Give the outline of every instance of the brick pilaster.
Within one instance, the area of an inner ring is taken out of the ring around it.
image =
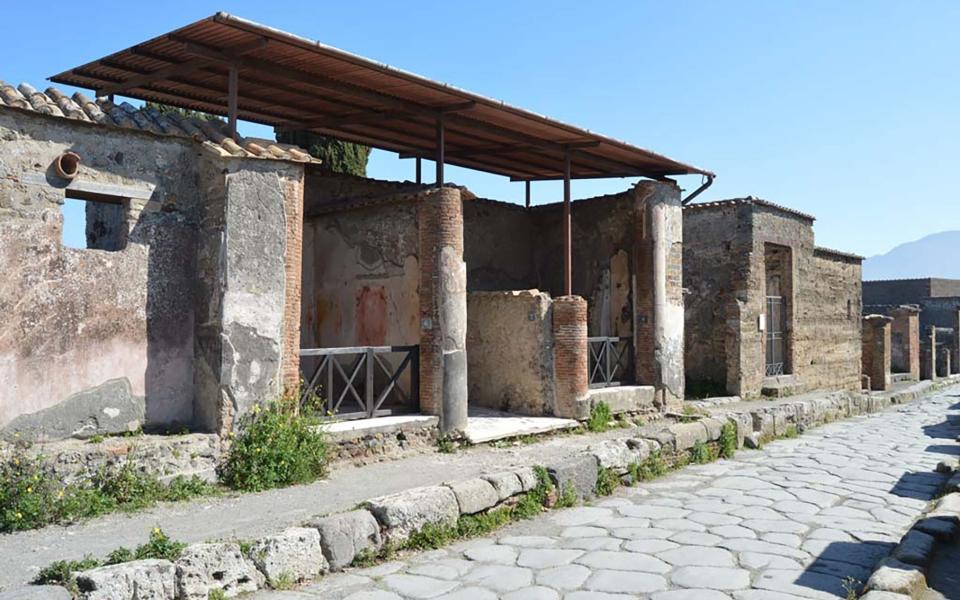
[[[868,315],[863,317],[862,340],[862,373],[870,377],[870,385],[872,390],[885,390],[889,388],[891,381],[891,323],[894,318],[880,315]]]
[[[299,386],[300,370],[299,357],[301,325],[302,262],[303,214],[304,180],[302,170],[299,177],[288,179],[284,186],[284,207],[286,218],[286,235],[284,265],[285,291],[283,313],[281,371],[282,389],[288,391],[296,390]]]
[[[894,319],[891,325],[892,336],[898,340],[901,346],[901,351],[906,363],[905,367],[912,380],[920,381],[920,338],[919,309],[912,306],[902,306],[891,310],[889,314]]]
[[[555,299],[552,305],[552,329],[554,341],[554,374],[555,396],[554,414],[559,417],[572,418],[581,418],[585,416],[580,409],[582,400],[586,397],[589,389],[587,327],[587,301],[579,296],[563,296]]]

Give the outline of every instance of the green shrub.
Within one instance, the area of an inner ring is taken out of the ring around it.
[[[556,503],[556,507],[561,508],[571,507],[577,505],[577,496],[576,491],[571,482],[567,481],[563,486],[559,497]]]
[[[299,413],[296,398],[283,398],[278,401],[268,404],[265,408],[255,407],[241,422],[240,432],[233,441],[225,459],[219,470],[221,480],[232,488],[247,491],[257,491],[311,482],[325,475],[327,470],[329,445],[325,433],[315,427],[322,421],[313,413]]]
[[[227,600],[227,596],[223,589],[216,588],[208,591],[207,600]]]
[[[187,544],[174,541],[167,537],[159,527],[153,529],[147,542],[133,550],[122,547],[112,550],[103,561],[88,555],[79,561],[57,561],[40,570],[33,582],[34,584],[49,585],[61,585],[67,587],[72,592],[76,592],[73,574],[82,571],[106,565],[113,565],[143,559],[163,559],[175,562],[180,556]]]
[[[636,481],[648,481],[662,476],[669,472],[669,466],[659,451],[653,451],[647,459],[635,466],[631,466],[631,473]]]
[[[788,439],[797,438],[800,434],[797,426],[793,424],[789,424],[781,437]]]
[[[437,439],[437,448],[438,452],[448,454],[455,453],[457,448],[455,443],[450,437],[446,436],[442,436]]]
[[[62,484],[59,477],[44,465],[43,457],[29,455],[25,448],[18,448],[0,462],[0,533],[37,528],[54,523],[67,523],[117,510],[136,510],[151,506],[159,501],[180,500],[215,493],[217,488],[196,477],[175,479],[170,487],[163,485],[155,476],[138,472],[132,463],[102,468],[92,477],[70,484]]]
[[[716,458],[714,451],[707,443],[697,440],[690,452],[690,457],[692,461],[698,464],[705,464],[714,461]]]
[[[39,585],[59,585],[71,588],[71,584],[73,580],[72,574],[78,572],[94,568],[100,565],[100,561],[89,555],[78,561],[57,561],[41,569],[35,577],[33,583]]]
[[[187,544],[171,540],[158,526],[152,530],[147,543],[137,547],[135,554],[135,558],[139,560],[146,559],[163,559],[171,561],[176,561],[181,555]]]
[[[722,427],[719,442],[720,450],[719,452],[721,457],[728,459],[734,458],[738,444],[736,425],[728,421]]]
[[[612,420],[612,413],[609,405],[602,401],[592,405],[587,423],[587,429],[592,432],[602,432],[606,431],[610,428],[610,424]]]
[[[612,494],[620,484],[620,479],[612,469],[601,467],[598,472],[598,476],[596,484],[596,493],[601,496],[607,496]]]

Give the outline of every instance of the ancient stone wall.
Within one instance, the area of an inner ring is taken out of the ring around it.
[[[739,306],[747,301],[748,256],[752,248],[749,214],[751,207],[743,205],[729,205],[707,210],[694,207],[683,210],[683,282],[687,293],[685,297],[685,366],[687,382],[695,392],[709,393],[735,390],[739,382],[735,380],[728,383],[728,371],[738,371],[740,353],[739,344],[733,343],[739,335],[739,327],[731,327],[731,323],[739,323]]]
[[[349,210],[330,212],[307,218],[304,228],[303,291],[301,344],[305,348],[372,345],[376,346],[417,344],[419,340],[419,269],[418,212],[416,200],[408,200]]]
[[[468,291],[496,291],[521,290],[539,288],[542,283],[536,267],[536,247],[542,240],[536,228],[537,219],[531,212],[519,205],[483,199],[464,200],[463,206],[464,228],[464,257],[467,264]]]
[[[910,304],[890,309],[885,313],[895,318],[891,324],[891,372],[896,373],[907,373],[913,381],[918,381],[920,377],[919,357],[920,353],[920,338],[919,309]]]
[[[718,382],[725,384],[726,392],[749,397],[758,395],[765,384],[768,279],[779,284],[785,316],[784,320],[785,378],[793,391],[818,388],[857,388],[860,374],[860,261],[855,257],[814,248],[812,218],[761,202],[737,201],[688,206],[684,211],[684,286],[686,290],[686,365],[688,381],[712,392]]]
[[[497,292],[472,292],[468,294],[467,309],[467,346],[469,393],[470,404],[527,415],[551,415],[554,409],[552,312],[550,295],[536,290]]]
[[[921,307],[920,320],[920,325],[924,328],[932,326],[940,328],[955,328],[957,324],[957,313],[960,312],[960,296],[947,296],[938,298],[930,297],[921,298],[917,301]]]
[[[588,327],[590,336],[632,336],[632,317],[633,311],[631,290],[632,254],[634,246],[634,199],[631,190],[623,193],[575,201],[571,205],[572,235],[572,293],[588,301]],[[527,237],[533,241],[536,280],[534,285],[556,297],[563,295],[563,267],[562,202],[534,206],[530,211],[535,223],[535,233]]]
[[[814,250],[810,273],[801,273],[802,296],[798,302],[799,307],[795,357],[800,383],[808,389],[859,389],[860,382],[861,292],[861,263],[859,259],[819,249]]]
[[[921,298],[931,296],[931,281],[928,277],[923,279],[881,280],[863,282],[863,305],[895,305],[915,303]]]
[[[162,428],[193,422],[195,249],[197,245],[197,145],[187,141],[75,122],[7,109],[0,110],[0,284],[0,427],[50,438],[93,435],[105,431],[121,431],[142,426]],[[120,207],[128,230],[122,250],[68,249],[62,245],[62,205],[66,197],[107,200]],[[81,157],[80,174],[70,182],[57,176],[50,164],[64,151],[73,151]]]

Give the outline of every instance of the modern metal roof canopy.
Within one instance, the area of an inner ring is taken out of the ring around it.
[[[99,95],[117,94],[227,116],[232,128],[237,118],[287,129],[311,131],[396,152],[402,155],[438,161],[438,181],[442,181],[443,162],[527,181],[570,178],[643,177],[658,179],[673,175],[700,174],[712,177],[710,172],[631,145],[331,47],[221,12],[214,16],[52,77],[52,81],[96,90]]]

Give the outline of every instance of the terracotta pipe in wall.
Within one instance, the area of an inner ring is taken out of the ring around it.
[[[70,180],[74,179],[79,172],[79,168],[81,161],[80,156],[73,152],[68,151],[57,157],[53,164],[55,171],[59,177]]]

